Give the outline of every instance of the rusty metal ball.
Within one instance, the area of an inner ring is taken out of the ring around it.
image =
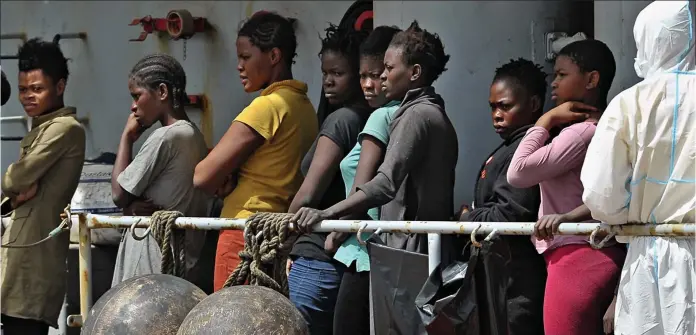
[[[191,310],[181,325],[178,335],[305,335],[309,334],[307,325],[301,314],[285,296],[271,289],[265,287],[244,285],[225,288],[212,294]]]
[[[190,310],[205,298],[206,294],[195,285],[183,279],[174,276],[161,274],[153,274],[131,278],[122,282],[109,290],[97,301],[90,311],[81,331],[82,335],[128,335],[132,334],[163,335],[174,335]]]

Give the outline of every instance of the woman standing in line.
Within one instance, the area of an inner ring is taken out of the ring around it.
[[[358,134],[372,111],[360,89],[359,74],[359,48],[367,34],[349,29],[344,29],[331,25],[326,31],[326,36],[322,41],[322,48],[320,52],[324,94],[332,108],[339,108],[327,116],[314,143],[302,162],[301,170],[305,178],[303,183],[290,205],[289,212],[293,213],[304,206],[324,209],[346,198],[345,189],[338,165],[356,143]],[[326,233],[310,233],[299,236],[290,254],[288,277],[290,299],[303,315],[309,326],[311,334],[331,334],[333,330],[334,310],[339,287],[345,267],[324,250]]]
[[[293,196],[301,186],[300,162],[312,144],[318,128],[316,113],[307,95],[307,84],[293,79],[291,68],[297,45],[294,28],[290,20],[273,13],[263,12],[254,15],[240,27],[236,44],[238,63],[237,67],[245,92],[262,91],[236,118],[214,149],[196,166],[193,185],[208,192],[225,198],[221,217],[246,219],[256,212],[286,212]],[[215,291],[219,290],[240,261],[238,254],[244,247],[243,231],[226,230],[220,233],[216,257],[214,285]]]
[[[545,215],[573,212],[573,222],[592,220],[591,215],[582,202],[583,187],[579,177],[590,140],[594,134],[597,122],[607,104],[607,97],[615,72],[614,56],[605,44],[596,40],[585,40],[572,43],[563,48],[557,57],[554,68],[556,76],[552,84],[552,99],[556,101],[557,106],[542,116],[526,134],[516,151],[507,174],[507,179],[512,186],[521,188],[539,185],[541,190],[541,204],[539,210],[540,223],[546,222]],[[602,249],[595,249],[591,247],[587,238],[580,236],[557,236],[552,238],[538,225],[537,233],[533,240],[537,250],[545,258],[548,276],[545,289],[544,308],[544,330],[546,335],[568,335],[603,334],[602,317],[611,303],[625,256],[623,248],[613,243]],[[548,143],[550,129],[561,128],[561,132]]]
[[[388,101],[382,88],[382,81],[380,77],[384,70],[384,55],[394,35],[400,31],[397,27],[380,26],[374,29],[360,49],[360,82],[365,98],[372,108],[377,108],[370,116],[357,138],[358,142],[341,162],[340,167],[346,190],[346,197],[355,192],[355,185],[361,185],[369,181],[376,175],[378,167],[382,163],[389,139],[389,128],[393,115],[399,107],[399,101]],[[339,289],[334,317],[334,334],[366,334],[370,333],[369,284],[369,259],[366,248],[358,242],[356,234],[332,233],[327,237],[325,248],[330,253],[336,252],[334,258],[346,266]],[[360,218],[379,219],[379,208],[372,208],[364,215],[349,216],[342,219]],[[362,236],[367,239],[367,233]]]

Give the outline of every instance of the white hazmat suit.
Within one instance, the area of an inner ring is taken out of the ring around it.
[[[694,223],[696,210],[696,80],[693,18],[687,1],[654,1],[637,16],[634,32],[638,53],[635,63],[636,73],[645,80],[619,94],[611,101],[600,120],[586,156],[581,176],[584,188],[583,199],[595,218],[609,224],[642,223]],[[627,256],[621,275],[615,314],[615,335],[693,335],[695,331],[696,276],[694,266],[694,238],[633,237],[620,242],[630,242]]]

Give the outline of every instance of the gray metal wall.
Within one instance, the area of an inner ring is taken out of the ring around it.
[[[295,77],[308,83],[313,103],[317,106],[320,92],[321,76],[317,54],[320,46],[319,35],[329,22],[337,23],[352,1],[83,1],[3,1],[0,6],[0,29],[3,34],[21,32],[50,39],[55,33],[83,31],[88,33],[87,41],[65,40],[60,43],[70,62],[71,75],[65,101],[78,107],[79,116],[91,116],[88,131],[88,157],[107,151],[115,152],[130,105],[126,76],[132,65],[146,53],[157,51],[168,52],[181,61],[188,73],[188,94],[206,93],[212,104],[212,141],[218,141],[233,119],[256,95],[245,94],[240,86],[236,69],[235,40],[238,23],[252,12],[263,9],[298,18],[298,57],[294,69]],[[571,2],[558,1],[389,1],[376,0],[375,5],[376,25],[397,25],[404,28],[414,19],[418,19],[423,28],[439,33],[451,57],[447,71],[436,83],[437,90],[445,99],[448,112],[458,132],[459,152],[455,205],[471,201],[477,170],[487,155],[500,141],[492,129],[487,97],[494,69],[512,58],[524,57],[545,65],[547,72],[552,73],[552,64],[544,60],[546,31],[566,31]],[[595,36],[609,44],[616,56],[618,68],[613,94],[637,81],[632,66],[635,49],[632,39],[632,28],[635,17],[648,1],[596,1],[595,6]],[[149,15],[163,17],[170,9],[186,8],[196,16],[206,16],[217,30],[210,36],[197,35],[187,42],[187,58],[183,60],[183,42],[158,39],[151,34],[145,42],[128,42],[129,38],[137,37],[142,28],[126,25],[134,18]],[[0,163],[3,172],[18,155],[18,142],[2,142]],[[2,110],[2,116],[23,114],[14,92],[11,100]],[[16,60],[2,60],[2,67],[14,85],[17,74]],[[2,123],[3,136],[25,134],[24,125]],[[19,41],[2,41],[0,48],[3,54],[15,53]],[[201,117],[193,108],[190,112],[194,120]]]

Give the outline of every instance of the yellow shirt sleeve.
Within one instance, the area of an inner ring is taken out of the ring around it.
[[[267,140],[270,140],[275,135],[283,120],[284,116],[279,109],[275,108],[274,104],[269,96],[259,96],[252,101],[250,105],[245,108],[235,119],[235,121],[241,122],[252,128]]]

